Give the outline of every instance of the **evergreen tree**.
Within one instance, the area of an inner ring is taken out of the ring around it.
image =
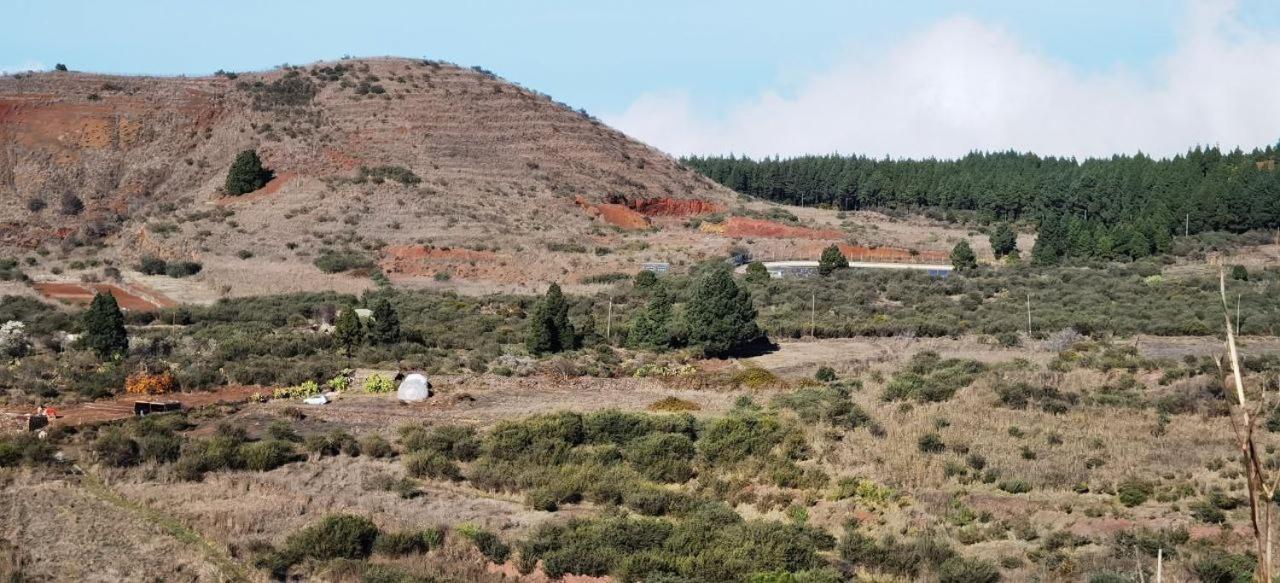
[[[994,256],[998,259],[1017,252],[1017,247],[1016,234],[1009,224],[1001,222],[991,234],[989,238],[990,244],[992,248]]]
[[[272,173],[264,168],[258,154],[253,150],[244,150],[238,154],[228,171],[225,183],[225,190],[228,195],[236,196],[257,190],[266,184],[272,177]]]
[[[642,270],[633,277],[633,287],[637,289],[650,289],[658,283],[656,274],[652,271],[648,270]]]
[[[1040,223],[1035,244],[1032,251],[1032,263],[1038,265],[1049,265],[1057,263],[1066,251],[1066,229],[1061,218],[1055,214],[1049,214]]]
[[[369,327],[369,337],[373,342],[381,344],[393,344],[400,341],[402,333],[398,316],[390,302],[385,298],[380,298],[374,305],[372,312],[373,321]]]
[[[673,304],[664,287],[659,287],[643,310],[639,312],[633,321],[627,339],[628,346],[652,349],[662,349],[669,348],[672,343],[672,336],[671,329]]]
[[[363,343],[365,336],[364,328],[353,306],[347,305],[339,315],[335,323],[334,338],[336,344],[343,349],[345,355],[350,358],[354,349]]]
[[[751,283],[760,283],[767,282],[770,278],[768,271],[762,262],[758,261],[753,261],[747,265],[745,276],[745,280]]]
[[[833,244],[823,250],[820,257],[818,269],[819,274],[825,276],[829,275],[835,271],[841,269],[845,269],[849,267],[849,263],[837,245]]]
[[[736,283],[727,269],[715,269],[699,279],[685,311],[685,320],[690,343],[699,346],[710,356],[727,356],[761,339],[763,335],[755,322],[756,312],[752,304],[750,293]]]
[[[977,268],[976,256],[967,240],[962,240],[954,246],[950,256],[951,263],[954,269],[958,271],[965,271]]]
[[[98,292],[94,297],[88,309],[84,312],[82,319],[84,332],[83,343],[95,352],[100,359],[106,360],[122,356],[128,351],[129,340],[124,324],[124,317],[115,298],[110,293]]]
[[[553,353],[577,348],[577,335],[568,317],[568,305],[558,284],[552,283],[546,293],[535,306],[530,316],[529,327],[526,333],[526,348],[533,354]]]

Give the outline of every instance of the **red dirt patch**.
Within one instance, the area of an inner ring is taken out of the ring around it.
[[[647,229],[650,225],[649,220],[642,214],[623,204],[613,203],[591,204],[580,196],[575,198],[575,203],[584,209],[593,216],[598,216],[608,223],[625,229],[638,230]]]
[[[676,199],[664,197],[632,199],[621,196],[609,197],[606,203],[622,205],[647,217],[685,217],[724,211],[726,207],[719,203],[698,199]]]
[[[148,311],[176,305],[173,301],[159,293],[138,284],[91,284],[48,282],[32,284],[34,288],[46,298],[74,304],[88,304],[96,293],[105,291],[112,295],[122,309],[134,311]]]
[[[160,400],[174,400],[181,403],[184,409],[206,406],[223,403],[239,403],[247,401],[254,393],[269,393],[270,390],[255,386],[228,386],[213,391],[185,393],[174,393],[151,397],[144,397],[136,395],[121,395],[116,397],[85,403],[55,406],[60,416],[51,422],[51,426],[76,426],[123,419],[134,416],[133,402],[149,398]],[[2,411],[11,415],[22,415],[34,413],[34,407],[6,406]]]
[[[841,239],[845,236],[841,231],[830,229],[816,229],[805,227],[787,225],[773,221],[743,217],[731,217],[722,224],[717,225],[704,223],[703,229],[710,232],[717,232],[726,236],[738,238],[754,237],[837,240]]]
[[[214,203],[220,206],[226,206],[234,204],[249,203],[257,201],[270,196],[276,193],[290,180],[295,177],[295,173],[289,172],[284,172],[277,175],[261,188],[255,191],[241,195],[235,196],[223,196]]]
[[[442,248],[427,246],[390,246],[385,249],[379,265],[388,275],[407,276],[433,275],[440,272],[447,272],[454,276],[469,277],[482,276],[488,265],[495,264],[499,259],[496,254],[488,251],[479,251],[464,249]]]

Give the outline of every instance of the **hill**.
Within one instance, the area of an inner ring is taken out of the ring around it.
[[[111,76],[68,71],[0,77],[0,229],[0,242],[10,255],[27,256],[26,271],[41,280],[96,275],[95,266],[108,265],[181,300],[322,288],[352,291],[372,285],[368,277],[324,273],[313,264],[320,255],[349,258],[356,267],[370,260],[400,284],[492,288],[590,280],[593,274],[635,271],[641,261],[691,259],[725,251],[732,239],[720,237],[663,237],[652,227],[727,208],[737,195],[585,114],[486,72],[433,61],[386,58],[333,62],[254,73],[168,78]],[[242,196],[228,197],[220,190],[233,159],[245,149],[255,149],[275,176],[263,189]],[[192,278],[146,277],[129,270],[144,256],[199,262],[204,270]]]

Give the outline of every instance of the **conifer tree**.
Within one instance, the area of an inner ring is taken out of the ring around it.
[[[257,190],[265,185],[272,177],[272,173],[263,167],[261,160],[255,150],[244,150],[238,154],[228,171],[225,183],[225,190],[228,195],[236,196]]]
[[[381,344],[393,344],[400,341],[402,334],[398,315],[389,301],[385,298],[381,298],[375,302],[372,311],[372,322],[369,327],[369,336],[371,341]]]
[[[829,275],[835,271],[841,269],[845,269],[849,267],[849,263],[837,245],[833,244],[823,250],[820,257],[818,269],[819,274],[825,276]]]
[[[659,287],[645,307],[637,315],[633,321],[626,341],[629,346],[651,349],[661,349],[670,348],[672,341],[671,332],[673,304],[664,287]]]
[[[989,238],[990,244],[992,248],[994,256],[998,259],[1017,252],[1017,247],[1016,234],[1009,224],[1001,222],[991,234]]]
[[[755,322],[756,312],[749,292],[734,281],[727,269],[715,269],[699,279],[684,313],[690,343],[699,346],[710,356],[727,356],[763,338],[763,334]]]
[[[347,305],[339,315],[335,323],[334,338],[336,344],[343,349],[345,355],[350,358],[354,349],[363,343],[365,336],[364,328],[353,306]]]
[[[950,256],[950,260],[954,269],[958,271],[965,271],[977,268],[976,256],[967,240],[962,240],[953,247]]]
[[[94,297],[89,307],[82,316],[84,332],[83,343],[94,351],[102,361],[122,356],[127,352],[129,343],[127,332],[125,328],[123,315],[115,298],[110,293],[98,292]]]
[[[526,347],[531,353],[538,354],[553,353],[577,348],[577,335],[568,318],[568,305],[559,286],[553,282],[546,293],[535,306],[530,316],[529,327],[526,333]]]

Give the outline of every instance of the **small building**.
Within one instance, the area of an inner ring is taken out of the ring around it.
[[[662,262],[647,262],[642,264],[641,269],[644,271],[649,271],[659,275],[667,274],[670,270],[670,263]]]

